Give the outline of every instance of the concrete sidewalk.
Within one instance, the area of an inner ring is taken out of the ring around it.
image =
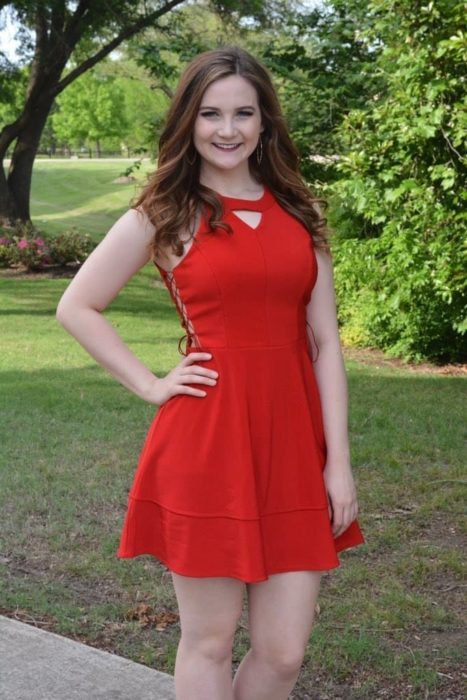
[[[0,700],[175,700],[173,677],[110,653],[99,650],[21,622],[0,616]]]

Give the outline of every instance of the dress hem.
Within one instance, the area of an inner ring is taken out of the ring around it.
[[[195,513],[178,509],[171,508],[164,504],[152,498],[147,498],[135,497],[130,494],[129,499],[134,502],[149,503],[153,504],[171,513],[188,517],[197,518],[214,518],[225,519],[225,518],[242,521],[260,521],[264,518],[284,514],[307,511],[328,511],[327,505],[295,507],[289,509],[262,513],[257,516],[242,516],[228,515],[224,513],[214,513],[210,514],[202,513]]]
[[[276,574],[303,571],[321,571],[325,572],[337,568],[342,565],[337,558],[337,563],[318,568],[313,568],[309,566],[301,565],[294,567],[268,571],[264,577],[260,578],[245,574],[223,573],[207,573],[180,571],[176,571],[169,563],[153,552],[139,552],[136,554],[124,554],[117,553],[117,559],[131,559],[140,556],[151,556],[160,562],[169,571],[183,576],[201,578],[233,578],[241,581],[245,583],[258,583],[267,581],[269,577]]]
[[[309,509],[273,514],[271,518],[248,520],[229,518],[211,518],[193,518],[166,510],[156,502],[130,498],[129,504],[116,557],[120,559],[129,559],[141,556],[153,556],[168,569],[181,575],[196,577],[231,577],[250,583],[265,581],[271,575],[288,571],[326,571],[340,566],[338,552],[363,544],[365,540],[356,520],[338,537],[333,537],[327,509]]]

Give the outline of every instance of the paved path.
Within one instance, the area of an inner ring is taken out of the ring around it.
[[[0,700],[175,700],[173,677],[145,666],[18,621],[0,616]]]

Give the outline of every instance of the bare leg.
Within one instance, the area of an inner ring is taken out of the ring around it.
[[[271,575],[267,581],[247,585],[249,601],[249,621],[251,648],[242,660],[238,668],[233,682],[234,700],[286,700],[293,689],[297,680],[313,624],[315,605],[319,593],[322,571],[295,571]]]
[[[233,700],[232,679],[232,646],[238,622],[242,612],[244,583],[237,579],[226,577],[214,577],[198,578],[184,576],[171,572],[180,613],[181,637],[177,651],[175,667],[175,687],[177,700]]]

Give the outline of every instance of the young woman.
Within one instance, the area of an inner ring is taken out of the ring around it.
[[[175,686],[178,700],[286,700],[296,682],[309,639],[322,573],[340,565],[337,552],[365,542],[356,519],[358,508],[349,455],[346,377],[338,332],[331,260],[325,225],[314,198],[300,176],[297,152],[291,142],[268,71],[243,49],[228,47],[199,54],[186,68],[172,102],[161,138],[158,166],[133,206],[116,222],[80,270],[64,294],[57,310],[58,320],[104,368],[136,395],[159,407],[144,446],[129,497],[118,557],[152,554],[170,570],[180,612],[181,636],[175,664]],[[184,358],[164,377],[156,377],[129,349],[101,313],[129,280],[150,259],[155,263],[172,297],[186,334]],[[232,679],[232,645],[247,586],[251,646]]]

